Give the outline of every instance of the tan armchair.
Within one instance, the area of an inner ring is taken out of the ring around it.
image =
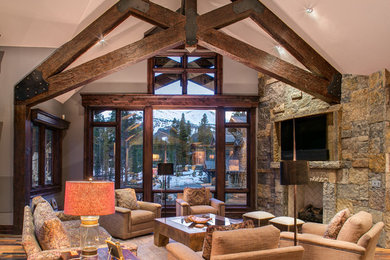
[[[256,260],[260,259],[275,260],[298,260],[302,259],[304,250],[302,246],[291,246],[283,248],[278,247],[279,237],[280,231],[272,226],[263,227],[250,229],[240,229],[228,231],[215,231],[212,235],[212,245],[210,259],[213,260],[231,260],[235,259]],[[166,246],[168,253],[168,260],[199,260],[204,259],[202,256],[202,252],[195,252],[188,247],[180,243],[170,243]]]
[[[154,218],[161,218],[161,206],[160,204],[141,201],[137,201],[141,209],[131,210],[126,208],[120,207],[115,207],[115,214],[103,216],[100,217],[99,223],[103,227],[114,237],[122,239],[127,239],[145,234],[152,233],[154,228]]]
[[[298,242],[305,250],[303,259],[308,260],[314,259],[318,260],[339,259],[346,260],[359,259],[363,260],[374,259],[375,249],[382,230],[384,226],[384,222],[379,222],[374,225],[371,224],[371,228],[362,234],[352,234],[362,230],[362,228],[358,228],[354,230],[346,230],[348,227],[343,226],[336,240],[325,238],[323,236],[328,225],[315,223],[305,223],[302,227],[302,234],[297,235]],[[293,232],[281,232],[281,246],[288,246],[293,244],[294,236]],[[343,232],[343,237],[349,237],[351,238],[356,237],[357,242],[353,242],[340,240],[340,233]],[[359,223],[359,213],[349,218],[354,217],[353,223]]]
[[[208,193],[207,197],[210,198],[208,204],[204,205],[200,205],[192,206],[187,202],[183,199],[183,193],[179,193],[177,194],[176,205],[176,216],[185,216],[190,215],[205,214],[210,213],[221,216],[225,216],[225,204],[224,202],[211,197],[211,193],[209,189],[206,189],[207,193]]]

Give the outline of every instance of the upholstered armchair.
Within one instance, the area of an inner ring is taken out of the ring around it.
[[[309,223],[302,224],[302,234],[298,234],[297,239],[299,244],[305,249],[303,259],[308,260],[314,259],[318,260],[339,259],[346,259],[350,260],[355,259],[359,259],[363,260],[374,259],[375,249],[382,230],[384,226],[384,222],[379,222],[373,225],[371,214],[362,211],[348,218],[339,231],[337,235],[334,239],[324,237],[325,232],[329,229],[327,224]],[[294,236],[294,232],[282,232],[280,241],[282,246],[289,246],[293,244]]]
[[[161,218],[161,205],[156,203],[137,201],[135,195],[135,191],[132,189],[119,189],[115,190],[116,196],[116,201],[115,214],[103,216],[100,217],[99,223],[103,227],[114,237],[122,239],[127,239],[145,234],[152,233],[154,228],[154,218]]]
[[[206,254],[205,253],[206,248],[204,246],[204,251],[195,252],[188,247],[180,243],[169,243],[166,247],[168,254],[168,260],[199,260],[203,259],[220,260],[231,260],[235,259],[255,260],[259,259],[278,260],[298,260],[302,259],[304,249],[300,246],[279,247],[279,239],[280,231],[271,225],[262,227],[245,229],[239,229],[228,231],[214,231],[212,234],[211,250]]]
[[[212,198],[210,189],[206,188],[202,188],[198,189],[194,188],[185,188],[183,193],[178,193],[176,201],[176,216],[183,216],[190,215],[205,214],[210,213],[221,216],[225,216],[225,203],[219,200]]]

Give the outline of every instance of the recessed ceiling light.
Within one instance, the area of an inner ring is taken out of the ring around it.
[[[313,13],[314,9],[310,7],[308,8],[306,8],[306,13],[309,14]]]

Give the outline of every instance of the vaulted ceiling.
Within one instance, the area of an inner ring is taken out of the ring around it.
[[[390,20],[387,13],[390,8],[390,1],[386,0],[369,1],[365,0],[328,0],[324,1],[316,0],[263,0],[262,2],[278,16],[338,70],[342,73],[363,74],[368,74],[384,68],[390,69]],[[73,37],[115,3],[117,0],[69,0],[65,1],[53,0],[38,0],[34,1],[18,0],[0,0],[0,46],[37,47],[44,47],[57,48]],[[78,60],[74,66],[92,58],[96,57],[142,38],[144,32],[153,26],[136,18],[130,17],[107,36],[107,40],[104,46],[95,46]],[[255,24],[247,19],[222,29],[224,32],[267,52],[300,66],[293,57],[283,50],[277,49],[278,44]],[[198,12],[202,14],[216,8],[229,3],[229,0],[198,0]],[[154,2],[173,10],[180,7],[181,0],[154,0]],[[312,7],[314,11],[311,15],[305,12],[307,7]]]

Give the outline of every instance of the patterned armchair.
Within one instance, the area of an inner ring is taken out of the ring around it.
[[[211,197],[211,193],[210,189],[206,188],[185,188],[183,193],[178,193],[176,201],[176,215],[179,216],[193,215],[210,213],[221,216],[225,216],[225,203],[221,201]]]

